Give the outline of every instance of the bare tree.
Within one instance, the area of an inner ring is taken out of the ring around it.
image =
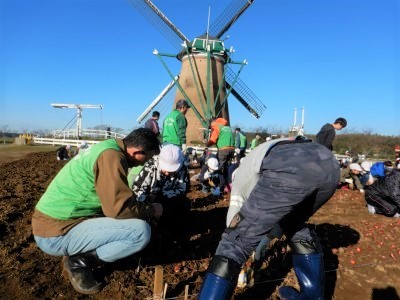
[[[10,129],[8,125],[0,125],[0,131],[1,135],[3,138],[3,144],[7,143],[6,142],[6,139],[9,133],[10,133]]]

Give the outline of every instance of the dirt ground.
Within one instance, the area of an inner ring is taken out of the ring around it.
[[[218,199],[202,194],[193,183],[188,196],[192,205],[190,213],[173,224],[167,223],[153,234],[153,240],[145,250],[133,256],[106,266],[100,275],[105,276],[108,285],[99,293],[92,296],[86,296],[76,293],[66,279],[62,276],[60,258],[48,256],[37,248],[31,233],[31,218],[35,205],[52,179],[65,163],[56,161],[54,152],[24,154],[19,160],[15,157],[9,158],[4,152],[0,154],[0,299],[153,299],[154,274],[156,265],[162,265],[164,283],[168,284],[166,291],[166,299],[186,299],[195,299],[198,292],[206,269],[224,229],[225,217],[229,203],[226,195]],[[323,244],[326,270],[326,299],[399,299],[400,291],[400,220],[368,214],[361,193],[345,190],[338,190],[325,206],[310,219],[310,224],[314,224]],[[297,287],[296,279],[291,265],[290,253],[284,241],[278,241],[270,251],[260,277],[252,287],[236,288],[234,299],[278,299],[277,288],[284,284]]]

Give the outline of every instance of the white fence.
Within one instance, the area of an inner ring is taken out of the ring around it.
[[[127,135],[115,132],[110,132],[106,130],[88,129],[81,129],[79,135],[80,137],[101,138],[105,139],[110,138],[123,138]],[[55,138],[62,139],[75,138],[75,140],[78,136],[78,130],[76,129],[72,129],[68,130],[55,130],[51,132],[51,136],[52,134]]]

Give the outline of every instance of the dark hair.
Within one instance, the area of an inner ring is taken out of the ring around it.
[[[235,131],[241,131],[240,128],[235,128]]]
[[[155,110],[152,114],[152,117],[160,117],[160,112],[156,111]]]
[[[347,126],[347,122],[345,118],[339,117],[341,118],[337,118],[334,123],[335,124],[340,124],[342,127],[343,128]]]
[[[182,99],[180,101],[179,99],[176,103],[176,109],[185,108],[183,107],[188,107],[188,108],[190,107],[187,101]]]
[[[392,167],[393,165],[391,161],[384,161],[384,166],[388,167]]]
[[[148,152],[153,151],[156,153],[154,154],[159,154],[160,150],[160,143],[156,135],[151,129],[145,128],[138,128],[127,135],[123,140],[124,143],[126,147],[139,147],[143,148],[143,151]]]

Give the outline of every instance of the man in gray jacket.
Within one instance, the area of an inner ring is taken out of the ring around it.
[[[302,137],[298,139],[282,139],[274,140],[261,144],[247,155],[237,170],[232,187],[231,200],[227,220],[228,225],[217,248],[215,255],[209,265],[199,296],[199,300],[224,299],[230,299],[236,284],[241,267],[258,244],[260,240],[270,233],[278,223],[289,241],[292,251],[293,263],[300,287],[299,292],[289,287],[282,287],[279,292],[282,299],[322,299],[324,294],[324,276],[323,255],[319,240],[313,230],[306,226],[306,222],[335,192],[340,173],[339,164],[331,152],[325,147]]]

